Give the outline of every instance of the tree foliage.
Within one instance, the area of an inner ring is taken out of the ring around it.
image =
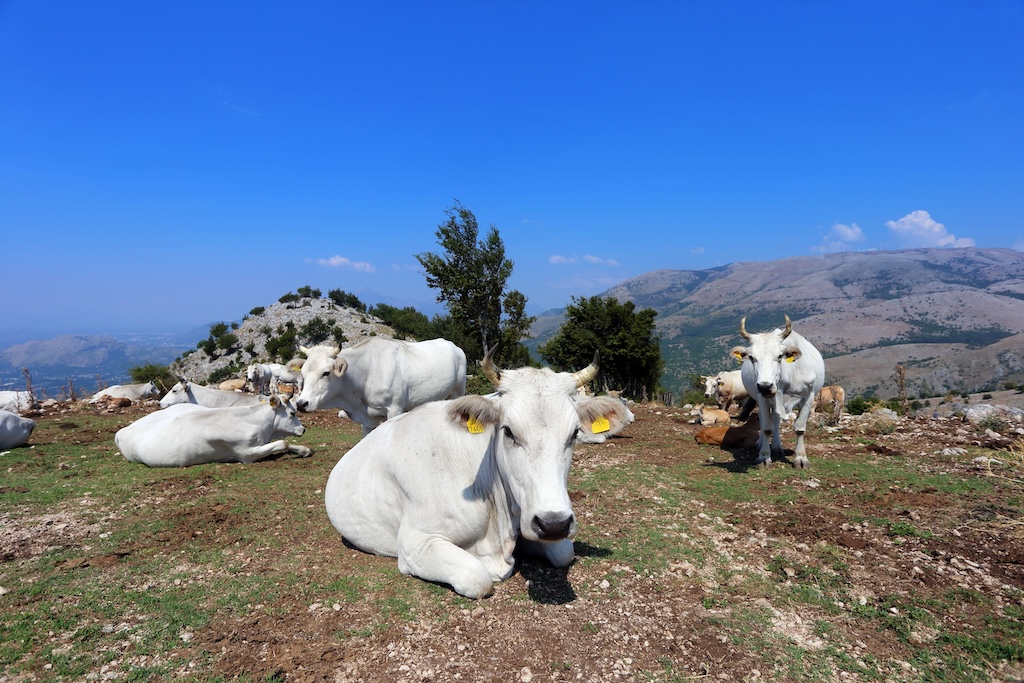
[[[505,249],[497,228],[491,225],[483,239],[479,239],[479,228],[475,215],[458,201],[444,212],[448,220],[439,225],[436,234],[443,253],[426,252],[415,256],[426,272],[427,286],[438,291],[437,301],[446,305],[450,319],[446,322],[459,330],[455,336],[468,340],[465,346],[451,336],[444,336],[462,347],[471,362],[482,358],[483,350],[500,342],[497,361],[509,364],[523,354],[518,348],[522,339],[528,337],[528,330],[534,319],[525,315],[526,297],[516,290],[505,292],[507,281],[512,272],[513,262],[505,257]]]
[[[363,312],[367,312],[367,307],[356,295],[340,289],[333,289],[328,292],[328,298],[338,306],[348,307]]]
[[[599,387],[607,385],[608,389],[621,390],[628,396],[635,398],[654,395],[664,366],[660,350],[660,341],[655,333],[654,319],[658,312],[649,308],[638,311],[632,302],[619,303],[615,297],[605,299],[596,296],[574,298],[566,310],[566,321],[555,336],[537,349],[542,357],[557,371],[577,370],[591,363],[595,350],[600,352],[600,372],[596,380]]]
[[[168,366],[152,363],[148,363],[143,365],[130,368],[129,373],[133,383],[145,383],[152,381],[156,383],[158,387],[165,391],[171,388],[177,381],[172,375]]]

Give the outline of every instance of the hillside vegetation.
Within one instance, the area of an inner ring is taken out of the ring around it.
[[[827,383],[840,383],[851,393],[874,392],[883,397],[896,395],[892,369],[899,362],[907,368],[907,391],[912,395],[939,395],[954,391],[984,391],[1024,381],[1024,253],[1011,250],[966,248],[839,253],[762,262],[741,262],[699,271],[663,270],[629,279],[602,294],[658,311],[656,321],[666,368],[661,382],[670,392],[686,388],[689,376],[736,368],[727,351],[742,341],[737,331],[740,318],[746,314],[748,330],[759,331],[780,326],[788,313],[797,330],[818,347],[826,358]],[[540,343],[554,333],[560,314],[541,316],[533,329]]]

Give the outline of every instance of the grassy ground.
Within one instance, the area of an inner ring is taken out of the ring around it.
[[[744,457],[693,442],[696,428],[681,411],[654,404],[634,407],[638,422],[607,444],[578,447],[569,489],[579,521],[576,564],[563,571],[529,560],[487,600],[468,601],[444,587],[402,576],[393,559],[370,556],[344,546],[325,516],[322,495],[329,469],[358,440],[358,428],[327,412],[304,418],[313,458],[157,471],[127,462],[114,450],[113,434],[149,409],[133,408],[110,412],[86,406],[40,416],[32,445],[0,455],[0,680],[285,680],[308,681],[533,680],[1008,681],[1024,679],[1024,476],[1018,440],[996,443],[956,420],[902,421],[894,427],[847,420],[835,432],[815,427],[807,437],[812,470],[753,469]]]

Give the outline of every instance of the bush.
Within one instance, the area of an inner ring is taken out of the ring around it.
[[[365,304],[359,300],[357,296],[339,289],[333,289],[328,292],[328,298],[338,306],[348,307],[362,312],[366,312],[367,308]]]
[[[238,336],[233,333],[225,333],[217,338],[216,341],[217,347],[226,351],[235,347],[239,342]]]
[[[143,365],[130,368],[129,373],[133,383],[144,383],[152,381],[164,390],[167,390],[177,382],[172,375],[168,366],[164,366],[150,363]]]
[[[250,311],[250,315],[259,315],[265,312],[265,307],[261,306],[259,306],[254,308]]]
[[[234,363],[228,365],[213,371],[207,379],[207,384],[215,385],[225,380],[237,377],[241,371],[241,367]]]
[[[325,342],[331,336],[333,331],[328,322],[319,317],[315,317],[300,329],[300,333],[303,339],[307,340],[308,344],[315,345]]]
[[[854,415],[859,415],[863,414],[871,409],[875,403],[863,397],[855,397],[846,402],[846,409],[849,414]]]
[[[279,337],[268,337],[265,344],[265,349],[270,358],[282,362],[286,362],[295,356],[297,348],[297,331],[292,322],[288,321],[283,327],[279,328]]]
[[[316,299],[321,297],[321,290],[312,288],[307,285],[297,289],[298,296]]]
[[[289,303],[299,301],[300,297],[293,293],[290,292],[278,298],[280,303]]]

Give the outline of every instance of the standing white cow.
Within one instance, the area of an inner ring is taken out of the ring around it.
[[[579,385],[591,380],[597,372],[597,362],[574,374],[534,368],[500,371],[494,365],[489,351],[483,362],[484,372],[499,391],[492,397],[472,395],[448,401],[432,402],[386,421],[345,454],[330,474],[324,493],[328,518],[348,543],[373,554],[397,557],[400,572],[451,585],[457,593],[475,599],[492,593],[494,583],[510,577],[514,567],[513,551],[519,539],[524,550],[545,556],[554,566],[563,567],[573,562],[576,523],[566,486],[575,443],[580,432],[606,428],[621,419],[622,402],[606,396],[581,401],[575,392]]]
[[[463,396],[466,391],[466,358],[464,352],[452,342],[442,339],[417,342],[372,337],[343,350],[328,346],[300,347],[308,357],[302,367],[303,384],[296,405],[301,412],[332,408],[342,410],[354,421],[361,425],[364,437],[385,420],[428,402]]]
[[[0,449],[10,449],[25,444],[29,438],[36,425],[34,421],[16,414],[8,410],[0,409]]]
[[[741,370],[723,371],[713,376],[705,377],[705,398],[715,401],[720,409],[728,411],[733,402],[740,404],[750,396],[743,384]]]
[[[815,395],[823,386],[825,371],[823,358],[816,348],[800,334],[792,331],[792,324],[787,314],[785,330],[776,329],[770,332],[751,334],[745,330],[745,315],[740,321],[740,333],[749,343],[749,347],[735,347],[731,353],[743,363],[741,371],[744,386],[750,395],[756,398],[759,414],[761,432],[757,462],[759,466],[768,466],[774,456],[781,458],[783,453],[780,434],[781,418],[792,410],[796,412],[794,424],[796,443],[794,454],[794,467],[809,468],[804,443],[804,433]]]
[[[134,401],[138,401],[159,396],[160,390],[153,381],[145,383],[119,385],[114,385],[101,390],[92,396],[89,400],[90,403],[95,403],[104,398],[124,398]]]
[[[273,378],[273,374],[271,369],[267,364],[255,363],[248,366],[246,376],[248,381],[252,387],[253,392],[257,394],[269,394]]]
[[[304,430],[292,405],[275,397],[270,397],[257,405],[216,408],[208,408],[194,404],[177,404],[139,419],[115,434],[115,444],[126,460],[142,463],[150,467],[181,467],[216,462],[239,462],[248,464],[276,454],[291,452],[303,457],[311,456],[312,450],[305,446],[288,444],[284,436],[302,436]]]
[[[265,397],[233,391],[226,391],[202,386],[186,380],[181,380],[162,398],[159,404],[162,409],[176,404],[189,403],[196,404],[206,407],[248,406],[260,403]]]

